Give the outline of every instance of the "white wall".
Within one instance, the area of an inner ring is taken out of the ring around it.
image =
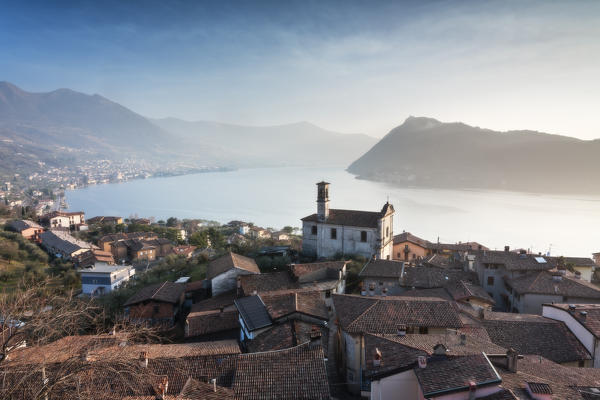
[[[571,315],[568,311],[563,310],[550,306],[543,306],[543,310],[542,315],[545,317],[564,322],[569,329],[578,339],[593,357],[595,353],[594,348],[597,344],[595,338],[591,332],[590,332],[574,318]],[[600,368],[600,354],[596,352],[596,356],[594,360],[594,368]]]
[[[213,297],[217,295],[237,288],[237,275],[245,275],[252,274],[252,272],[237,268],[231,268],[225,272],[215,277],[211,280],[212,294]]]
[[[409,370],[398,374],[393,375],[371,383],[371,392],[370,399],[374,400],[399,399],[408,400],[419,399],[420,397],[419,383],[413,370]]]

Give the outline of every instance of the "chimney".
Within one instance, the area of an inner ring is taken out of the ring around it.
[[[217,392],[217,384],[216,386],[217,380],[213,378],[210,382],[212,383],[213,387],[213,392]]]
[[[311,327],[310,336],[310,345],[313,346],[321,345],[321,338],[322,340],[320,328],[314,325]]]
[[[446,356],[447,354],[447,348],[444,344],[438,343],[433,348],[433,354],[437,356]]]
[[[166,399],[167,389],[168,391],[168,378],[165,376],[164,376],[158,386],[158,390],[159,394],[158,393],[158,398],[162,400]]]
[[[517,373],[517,370],[518,354],[514,349],[510,348],[507,352],[506,356],[507,358],[507,369],[511,372]]]
[[[585,311],[581,311],[580,314],[580,318],[585,321],[587,317],[587,312]]]
[[[367,294],[367,292],[364,287],[364,284],[361,280],[360,285],[360,292],[362,296],[366,296]]]
[[[570,313],[574,313],[576,309],[576,305],[572,304],[569,304],[568,308]]]
[[[426,368],[427,364],[427,358],[424,356],[418,356],[418,364],[419,368],[423,369]]]
[[[558,282],[562,281],[562,273],[560,272],[553,272],[552,275],[553,281]]]
[[[388,287],[384,287],[382,290],[382,296],[387,296],[388,289],[386,288]]]
[[[382,355],[381,351],[377,348],[376,347],[373,361],[373,365],[374,367],[378,367],[381,365]]]
[[[140,354],[139,360],[142,367],[146,368],[148,365],[148,352],[146,351],[141,351]]]
[[[468,399],[471,400],[475,400],[476,398],[477,386],[475,382],[473,381],[469,381],[469,395]]]
[[[575,271],[574,275],[575,279],[581,279],[581,272],[579,271]]]
[[[397,332],[398,336],[405,336],[406,334],[406,325],[401,324],[397,326]]]
[[[524,255],[528,254],[526,253],[528,252],[524,249],[520,249],[522,250],[519,250],[519,254]]]
[[[510,250],[510,246],[506,245],[505,247],[504,245],[504,250],[505,252],[509,252]]]
[[[327,219],[329,215],[329,196],[328,191],[329,187],[329,183],[322,181],[316,184],[318,188],[317,207],[317,216],[320,221],[323,221]]]

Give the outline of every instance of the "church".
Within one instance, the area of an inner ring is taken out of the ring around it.
[[[329,182],[318,182],[317,213],[302,218],[302,229],[303,235],[302,250],[304,254],[316,256],[318,258],[330,258],[337,254],[352,255],[360,255],[368,258],[391,259],[393,248],[393,223],[394,209],[392,205],[386,202],[381,211],[377,212],[335,209],[329,209]]]

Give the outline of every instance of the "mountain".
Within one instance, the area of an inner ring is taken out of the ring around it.
[[[48,167],[70,165],[80,160],[95,158],[125,159],[134,158],[162,165],[170,165],[236,167],[346,165],[376,143],[376,139],[360,134],[344,134],[328,131],[308,123],[263,127],[252,127],[212,122],[189,122],[172,118],[151,120],[117,103],[98,95],[88,95],[68,89],[60,89],[45,93],[27,92],[8,82],[0,82],[0,172],[29,172],[40,168],[40,161]]]
[[[444,123],[434,119],[421,117],[409,117],[403,124],[393,129],[372,148],[348,167],[348,171],[363,179],[381,181],[406,186],[445,188],[467,188],[492,189],[533,192],[599,194],[598,174],[600,170],[600,140],[587,141],[569,137],[524,130],[501,132],[471,126],[461,123]]]
[[[33,93],[27,92],[7,82],[0,82],[0,130],[5,138],[17,142],[49,146],[51,148],[83,149],[100,154],[123,153],[160,153],[164,146],[171,142],[170,135],[140,115],[99,95],[87,95],[67,89],[60,89],[46,93]]]
[[[190,122],[173,118],[151,120],[158,126],[188,143],[209,143],[215,150],[215,155],[239,166],[306,166],[321,165],[344,166],[361,155],[377,142],[375,138],[362,134],[342,134],[326,130],[307,122],[273,126],[257,127],[202,121]]]

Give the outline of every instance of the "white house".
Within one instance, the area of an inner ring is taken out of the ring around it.
[[[567,327],[578,339],[593,357],[593,368],[600,368],[600,304],[544,304],[542,307],[542,316],[563,322]]]
[[[110,292],[121,285],[126,282],[135,274],[135,270],[132,266],[116,265],[99,264],[91,268],[82,269],[78,271],[81,277],[82,289],[82,293],[92,296],[99,296]]]
[[[391,259],[393,250],[393,225],[394,207],[388,203],[384,205],[381,211],[375,212],[334,209],[329,209],[329,182],[320,182],[316,184],[318,188],[317,205],[317,213],[302,218],[302,232],[303,236],[302,251],[306,254],[315,256],[319,258],[330,258],[337,254],[361,255],[367,258],[374,257],[384,259]]]
[[[237,288],[237,278],[239,275],[254,274],[259,274],[260,271],[256,263],[253,259],[230,252],[229,253],[210,262],[207,268],[207,273],[206,277],[211,283],[212,296],[216,296],[220,294]]]

